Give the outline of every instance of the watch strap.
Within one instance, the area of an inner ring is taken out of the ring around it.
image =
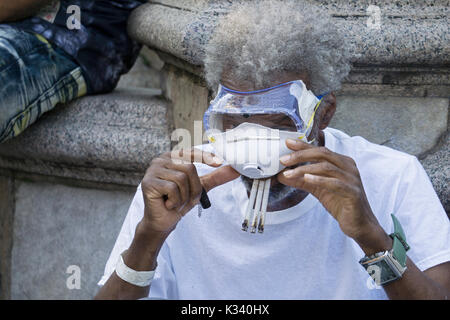
[[[391,250],[376,253],[370,256],[365,256],[359,261],[373,279],[377,285],[382,285],[401,278],[406,269],[406,260],[407,258],[406,251],[409,250],[409,246],[406,241],[406,237],[404,231],[395,215],[391,213],[392,221],[393,219],[394,232],[389,235],[393,240],[393,246]]]
[[[406,253],[409,249],[409,246],[406,241],[406,237],[402,227],[400,223],[393,213],[391,215],[393,222],[394,228],[394,232],[389,235],[393,240],[392,254],[394,257],[402,267],[406,267],[406,261],[407,257]]]

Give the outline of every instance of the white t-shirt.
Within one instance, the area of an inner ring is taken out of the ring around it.
[[[241,225],[248,200],[244,185],[239,178],[208,192],[212,207],[204,211],[199,219],[196,206],[178,223],[177,227],[166,240],[158,257],[158,265],[150,291],[149,298],[176,299],[387,299],[383,288],[376,288],[363,267],[358,262],[365,255],[354,240],[344,235],[335,219],[327,212],[316,198],[309,194],[300,204],[286,210],[267,213],[266,227],[263,234],[241,231]],[[394,213],[401,223],[411,248],[407,254],[422,271],[450,260],[450,222],[425,172],[416,157],[382,146],[371,143],[361,137],[350,137],[337,129],[325,129],[325,146],[331,150],[352,157],[357,164],[370,205],[379,222],[387,233],[394,231],[390,214]],[[132,241],[136,226],[143,216],[143,196],[139,186],[107,264],[99,285],[103,285],[112,273],[120,253],[127,249]],[[202,164],[196,164],[200,176],[214,169]]]

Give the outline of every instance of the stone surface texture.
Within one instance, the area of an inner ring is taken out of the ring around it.
[[[448,132],[443,138],[441,144],[434,151],[429,154],[421,161],[430,178],[433,183],[435,189],[450,219],[450,192],[449,188],[450,182],[450,135]]]
[[[32,172],[113,183],[136,185],[153,157],[170,149],[170,125],[167,114],[170,108],[166,100],[157,95],[161,90],[139,88],[137,89],[119,89],[110,94],[85,97],[66,105],[62,105],[45,115],[21,135],[0,145],[0,166],[4,168]]]
[[[9,299],[11,296],[11,251],[13,243],[13,222],[15,201],[14,196],[14,180],[10,177],[0,175],[0,300]]]
[[[337,110],[329,126],[342,130],[351,136],[362,136],[374,143],[385,145],[392,148],[418,156],[432,149],[438,142],[441,136],[447,131],[448,107],[448,99],[440,98],[405,97],[353,96],[337,96]]]
[[[337,26],[344,29],[354,55],[354,61],[359,64],[384,65],[426,64],[431,65],[445,64],[450,52],[450,48],[445,45],[450,40],[447,26],[448,4],[447,0],[406,1],[377,1],[376,5],[380,8],[380,28],[373,28],[368,20],[372,16],[368,8],[372,1],[356,1],[331,0],[327,1],[315,1],[331,13]],[[214,27],[218,16],[225,12],[233,1],[195,1],[185,2],[158,0],[144,5],[137,9],[131,17],[129,25],[129,33],[140,42],[147,44],[174,55],[193,64],[201,65],[204,57],[204,46],[207,42],[211,31]]]
[[[194,128],[196,123],[201,126],[204,113],[208,105],[209,92],[201,78],[193,74],[177,68],[173,66],[166,66],[163,70],[162,84],[165,97],[172,101],[173,123],[174,127],[178,129],[185,129],[191,136],[191,145],[201,144],[201,132],[194,132]]]
[[[14,221],[14,243],[11,262],[12,275],[11,280],[11,299],[92,299],[98,290],[97,283],[103,274],[104,267],[117,237],[126,214],[134,192],[114,191],[106,191],[73,187],[57,184],[51,184],[42,182],[34,183],[17,181],[16,206]],[[69,284],[77,284],[70,277],[74,273],[67,273],[69,266],[78,266],[80,271],[80,289],[66,286],[69,278]]]
[[[160,88],[160,71],[150,66],[143,56],[139,56],[135,64],[131,70],[126,74],[121,77],[119,82],[117,88],[121,89],[134,88]]]

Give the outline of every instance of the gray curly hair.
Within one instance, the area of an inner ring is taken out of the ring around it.
[[[229,13],[220,20],[205,49],[205,76],[208,84],[214,91],[220,82],[225,70],[234,81],[249,81],[259,88],[272,86],[273,75],[281,72],[306,73],[310,82],[310,89],[317,94],[333,91],[339,89],[342,81],[348,74],[350,70],[350,54],[344,37],[335,27],[328,12],[318,6],[302,0],[291,0],[285,1],[275,0],[261,0],[257,1],[240,1],[232,5]]]

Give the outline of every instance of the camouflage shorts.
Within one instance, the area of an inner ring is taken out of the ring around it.
[[[64,103],[86,94],[86,84],[80,67],[64,52],[60,49],[51,45],[46,39],[39,35],[26,32],[5,24],[0,24],[0,143],[18,135],[33,123],[44,113],[52,109],[59,103]]]

